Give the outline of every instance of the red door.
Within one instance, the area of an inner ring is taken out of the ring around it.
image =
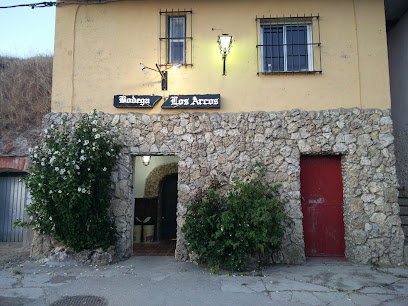
[[[341,156],[303,156],[300,162],[301,201],[303,216],[303,225],[305,248],[305,252],[306,256],[344,256],[345,245],[344,238],[343,206],[343,190],[341,170]]]

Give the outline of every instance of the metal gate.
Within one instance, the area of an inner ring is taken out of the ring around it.
[[[25,183],[20,180],[25,173],[0,173],[0,242],[23,242],[23,228],[19,227],[13,228],[14,222],[18,219],[23,220],[24,216],[24,210],[26,202],[28,198],[28,191],[25,187]]]

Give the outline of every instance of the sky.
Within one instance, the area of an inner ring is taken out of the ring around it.
[[[29,7],[16,8],[0,9],[0,56],[6,56],[21,57],[25,58],[37,55],[52,55],[54,47],[55,19],[55,7],[36,8],[32,9]],[[0,0],[0,6],[4,6],[22,4],[37,3],[47,1],[56,1],[54,0]]]

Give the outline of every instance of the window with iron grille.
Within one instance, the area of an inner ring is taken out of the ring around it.
[[[192,10],[187,11],[173,10],[160,11],[160,66],[169,66],[177,64],[180,64],[188,66],[192,66]]]
[[[321,66],[320,35],[320,31],[319,16],[285,17],[280,18],[266,17],[256,18],[257,26],[257,52],[258,56],[257,65],[257,74],[263,74],[286,73],[298,73],[302,72],[311,73],[322,72]]]

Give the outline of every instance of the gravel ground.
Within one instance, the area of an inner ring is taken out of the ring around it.
[[[30,260],[29,256],[30,254],[30,250],[26,248],[23,248],[23,243],[21,242],[0,242],[0,266],[6,267],[14,265],[27,260]]]

